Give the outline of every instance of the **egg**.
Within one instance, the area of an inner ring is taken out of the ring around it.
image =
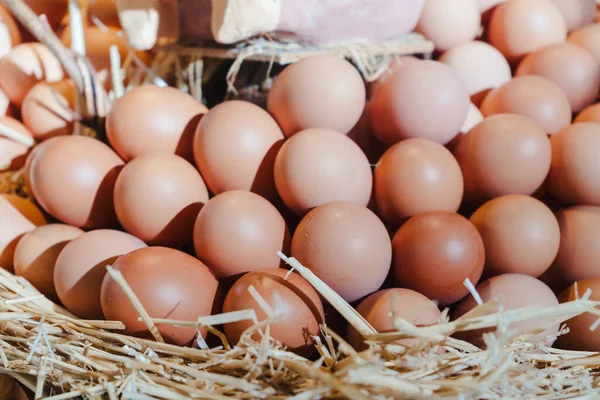
[[[22,42],[22,36],[18,24],[10,11],[4,5],[0,5],[0,58],[9,53],[12,48]]]
[[[505,195],[489,201],[481,206],[469,219],[478,230],[483,240],[486,258],[484,275],[491,276],[509,273],[515,273],[537,277],[541,276],[550,266],[558,253],[560,242],[560,230],[558,222],[552,211],[542,202],[532,197],[523,195]]]
[[[116,0],[89,0],[88,9],[88,15],[89,19],[96,18],[101,21],[104,25],[109,26],[116,27],[120,27],[120,22]]]
[[[30,148],[20,143],[8,138],[0,136],[0,172],[11,171],[15,171],[23,167],[30,149]],[[0,118],[0,124],[11,129],[26,138],[31,138],[32,136],[31,132],[20,122],[12,117],[5,116]]]
[[[566,23],[559,9],[549,0],[510,0],[499,5],[492,15],[489,25],[488,32],[490,43],[500,51],[512,63],[518,61],[527,54],[552,44],[564,42],[567,36],[567,28]]]
[[[258,321],[263,321],[269,317],[248,290],[251,285],[278,316],[277,321],[269,325],[269,335],[292,351],[305,354],[314,352],[312,336],[318,336],[320,332],[319,326],[324,323],[324,316],[323,307],[319,295],[314,288],[297,273],[288,274],[287,270],[280,268],[249,272],[238,280],[229,291],[225,298],[223,306],[223,313],[252,309],[256,312]],[[241,321],[224,325],[224,331],[230,343],[234,344],[238,342],[245,331],[253,325],[253,321]],[[255,331],[251,336],[256,340],[260,340],[259,332]]]
[[[218,281],[212,272],[199,260],[181,251],[163,247],[148,247],[133,251],[119,258],[113,265],[114,269],[120,272],[143,307],[151,318],[161,318],[179,321],[196,321],[198,317],[210,315],[217,305]],[[102,311],[107,319],[120,321],[125,324],[127,334],[138,336],[150,336],[145,323],[139,320],[139,315],[120,286],[108,273],[103,279],[100,294]],[[178,327],[166,324],[159,324],[157,329],[167,343],[182,345],[188,344],[196,335],[196,327]],[[201,334],[206,336],[206,329],[202,329]]]
[[[484,303],[496,300],[501,304],[503,311],[507,311],[533,307],[552,307],[558,305],[558,301],[551,289],[538,279],[527,275],[515,274],[505,274],[496,276],[482,282],[476,286],[476,290]],[[534,318],[527,321],[508,324],[508,329],[514,333],[510,336],[513,338],[522,334],[528,334],[546,324],[551,322],[552,318]],[[535,334],[525,340],[535,343],[543,342],[547,346],[551,346],[554,341],[554,336],[558,334],[560,324],[556,323],[540,333]],[[459,303],[453,311],[453,319],[460,317],[476,307],[477,303],[473,297],[469,296]],[[484,346],[482,334],[491,330],[482,329],[463,333],[459,335],[479,346]],[[490,313],[501,312],[498,307]]]
[[[23,2],[31,8],[33,12],[39,15],[44,14],[49,24],[52,28],[56,28],[63,20],[67,14],[69,0],[24,0]]]
[[[381,287],[390,269],[392,253],[390,239],[385,226],[371,210],[356,204],[345,202],[332,202],[316,208],[304,217],[293,235],[291,249],[292,256],[309,269],[348,302],[352,302],[376,291]]]
[[[0,61],[0,86],[13,104],[20,107],[27,92],[37,83],[41,81],[56,82],[62,80],[64,75],[60,62],[45,45],[37,43],[23,43],[16,46],[5,56]]]
[[[394,332],[399,331],[394,326],[392,319],[394,315],[418,327],[428,326],[440,322],[441,314],[436,304],[421,294],[410,289],[394,288],[380,291],[372,294],[365,299],[356,307],[356,311],[379,333]],[[363,338],[358,331],[349,325],[346,335],[346,339],[356,350],[361,351],[367,348]],[[407,346],[413,346],[419,343],[419,339],[401,339],[396,343]]]
[[[537,75],[547,78],[559,86],[567,95],[573,112],[578,112],[590,105],[595,101],[600,90],[600,66],[590,53],[582,48],[570,43],[562,43],[548,46],[529,55],[521,62],[516,72],[516,76],[527,75]]]
[[[583,313],[566,321],[565,324],[569,331],[564,335],[559,336],[555,346],[556,348],[578,351],[598,352],[600,349],[600,336],[596,328],[593,332],[590,328],[596,323],[598,317],[590,313]],[[562,303],[574,301],[583,297],[587,290],[591,290],[590,301],[600,301],[600,277],[595,277],[583,280],[577,282],[564,291],[559,296],[559,301]]]
[[[113,195],[116,178],[123,165],[123,161],[106,145],[95,139],[82,136],[67,136],[58,138],[37,152],[30,166],[29,178],[34,197],[45,210],[61,222],[81,228],[95,228],[112,227],[118,223],[114,208]]]
[[[377,92],[383,83],[389,79],[392,75],[394,71],[409,63],[418,62],[422,60],[414,56],[399,56],[394,58],[389,62],[388,67],[377,79],[367,84],[367,95],[368,99],[372,98],[375,92]]]
[[[11,194],[2,194],[0,197],[0,225],[2,228],[0,231],[0,267],[12,272],[15,249],[19,240],[24,234],[33,230],[38,226],[45,225],[47,221],[45,217],[35,204],[28,200]]]
[[[27,190],[30,194],[33,193],[31,182],[31,166],[34,160],[40,152],[49,147],[54,143],[59,140],[65,137],[57,137],[51,138],[34,146],[29,152],[25,160],[23,167],[23,175],[25,186]]]
[[[288,208],[298,215],[303,215],[317,206],[334,201],[347,201],[366,206],[370,200],[373,182],[370,163],[360,148],[347,136],[328,129],[313,128],[305,130],[294,135],[285,142],[276,156],[274,171],[274,177],[277,191]]]
[[[480,31],[481,17],[477,0],[456,0],[449,2],[446,0],[425,0],[424,6],[416,31],[422,34],[434,43],[437,50],[444,51],[468,42],[477,37]]]
[[[406,219],[419,213],[427,211],[444,210],[453,212],[458,210],[463,196],[463,177],[458,163],[449,151],[438,143],[424,139],[408,139],[393,146],[386,151],[377,164],[374,175],[375,195],[378,213],[386,224],[395,229]]]
[[[325,54],[307,57],[286,67],[276,78],[268,95],[267,104],[267,110],[275,119],[287,137],[306,129],[315,128],[322,128],[334,130],[345,134],[354,126],[360,117],[366,101],[366,93],[365,84],[362,77],[356,68],[346,60],[332,55]]]
[[[593,122],[600,123],[600,104],[595,104],[586,108],[580,112],[574,120],[574,123],[585,122]]]
[[[196,255],[220,278],[226,278],[236,276],[251,271],[267,268],[278,268],[282,261],[276,253],[280,251],[289,252],[290,234],[285,221],[277,209],[269,201],[258,195],[250,192],[238,190],[232,190],[220,194],[214,197],[203,207],[195,221],[193,238]]]
[[[72,240],[80,236],[84,233],[81,229],[67,225],[61,224],[51,224],[41,226],[27,233],[19,240],[14,253],[14,270],[16,275],[24,278],[30,282],[35,288],[48,298],[54,301],[58,300],[54,284],[54,270],[57,258],[65,246]]]
[[[139,155],[157,151],[174,153],[193,163],[193,137],[199,121],[202,115],[207,112],[207,108],[191,96],[173,87],[160,87],[152,85],[142,85],[134,88],[126,93],[113,104],[107,116],[106,123],[106,131],[109,142],[115,150],[124,160],[128,161]]]
[[[504,56],[496,49],[492,46],[484,42],[478,41],[472,41],[457,46],[442,54],[439,61],[451,67],[457,71],[466,85],[472,100],[478,107],[489,92],[489,91],[506,83],[512,79],[512,72],[510,66]]]
[[[4,91],[0,88],[0,116],[13,116],[14,110],[13,112],[13,108],[10,103],[10,100]]]
[[[248,190],[272,199],[277,197],[273,175],[275,158],[284,141],[284,135],[274,119],[260,107],[249,102],[233,100],[221,103],[210,110],[201,120],[194,137],[194,156],[196,164],[212,193],[218,194],[228,190]]]
[[[63,80],[63,81],[51,83],[47,82],[41,82],[37,84],[28,92],[23,101],[21,113],[24,124],[29,128],[36,140],[44,140],[56,136],[72,134],[75,116],[76,91],[73,82],[69,80]]]
[[[364,153],[371,164],[375,165],[387,148],[387,147],[378,140],[374,135],[371,127],[370,114],[370,103],[367,103],[360,119],[347,135],[351,139],[359,146]]]
[[[572,32],[568,37],[568,42],[576,45],[586,50],[600,63],[600,23],[595,23],[588,25],[584,26]]]
[[[208,191],[198,171],[185,159],[170,153],[149,153],[137,157],[128,163],[119,174],[114,187],[114,204],[117,217],[126,231],[152,245],[178,247],[192,243],[194,222],[201,208],[209,199]]]
[[[571,123],[572,113],[569,99],[564,91],[555,83],[545,77],[524,75],[515,78],[490,92],[481,105],[481,111],[485,117],[497,114],[508,113],[519,114],[538,122],[544,126],[546,133],[552,135],[567,127]]]
[[[414,290],[437,302],[441,305],[449,305],[463,298],[469,293],[463,282],[468,278],[474,285],[478,282],[483,272],[485,253],[483,241],[475,226],[467,219],[455,213],[444,211],[431,211],[418,214],[403,224],[393,237],[392,243],[393,253],[392,272],[397,286]]]
[[[460,139],[455,149],[454,153],[462,172],[464,179],[464,193],[467,200],[476,204],[505,194],[522,194],[529,195],[535,192],[544,182],[550,168],[552,151],[550,141],[547,136],[542,125],[524,116],[513,114],[499,114],[486,118]]]
[[[457,135],[467,116],[469,104],[469,93],[458,72],[445,64],[435,61],[426,60],[418,62],[409,63],[398,69],[382,84],[380,89],[375,93],[370,107],[372,128],[375,135],[381,142],[389,146],[407,138],[419,138],[430,139],[445,145]]]
[[[479,11],[483,14],[494,9],[494,7],[507,1],[508,0],[478,0]]]
[[[596,0],[551,0],[553,4],[557,7],[564,18],[566,23],[566,26],[569,32],[592,23],[595,21],[596,11]]]
[[[584,122],[571,125],[551,138],[552,150],[552,164],[547,179],[547,189],[551,195],[563,203],[570,204],[600,205],[600,161],[596,155],[600,148],[600,123]]]
[[[55,290],[62,304],[70,311],[79,317],[85,319],[104,319],[101,303],[101,289],[103,278],[107,272],[106,267],[111,265],[121,256],[135,250],[147,247],[145,243],[128,233],[107,229],[101,229],[87,232],[72,240],[61,251],[55,263],[54,277]],[[176,264],[169,264],[170,269],[178,268]],[[120,307],[128,307],[122,301]]]

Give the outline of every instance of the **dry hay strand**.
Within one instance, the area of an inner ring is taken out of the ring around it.
[[[0,173],[0,194],[14,194],[27,199],[32,199],[31,193],[30,193],[25,184],[24,170],[21,169],[16,171],[8,171]]]

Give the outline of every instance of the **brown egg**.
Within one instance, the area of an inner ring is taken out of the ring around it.
[[[207,111],[206,107],[191,96],[172,87],[160,87],[152,85],[143,85],[129,91],[114,103],[107,117],[106,124],[107,137],[116,152],[124,159],[128,161],[139,155],[157,151],[175,153],[193,163],[193,136],[201,116]]]
[[[484,275],[491,276],[509,273],[515,273],[537,277],[543,274],[550,266],[558,253],[560,242],[560,230],[558,222],[552,211],[542,202],[529,196],[521,195],[506,195],[494,199],[486,203],[471,216],[470,220],[478,230],[482,238],[486,250],[485,254],[486,258]]]
[[[30,201],[12,194],[1,194],[0,199],[0,237],[0,267],[12,272],[15,249],[19,240],[24,234],[33,230],[37,227],[46,224],[46,219],[40,210]]]
[[[483,241],[475,226],[467,219],[455,213],[444,211],[432,211],[418,214],[407,221],[397,232],[392,240],[393,256],[392,270],[397,285],[417,291],[442,305],[449,305],[465,297],[469,292],[463,283],[468,277],[474,285],[480,280],[484,266],[485,254]]]
[[[509,113],[522,115],[540,123],[544,126],[546,133],[552,135],[567,127],[571,122],[572,112],[569,100],[566,94],[558,85],[546,78],[538,76],[519,76],[490,92],[481,105],[481,111],[485,117],[497,114]]]
[[[120,27],[120,22],[118,13],[118,9],[116,4],[116,0],[89,0],[88,9],[88,17],[91,19],[95,17],[99,20],[105,25],[115,27]]]
[[[232,190],[220,194],[211,199],[202,209],[198,215],[194,228],[194,243],[196,254],[220,279],[234,276],[247,272],[267,268],[279,268],[281,261],[276,252],[281,251],[287,252],[289,248],[290,236],[285,220],[274,206],[262,197],[253,193],[239,190]]]
[[[63,72],[61,64],[46,46],[38,43],[23,43],[16,46],[4,57],[0,61],[0,85],[13,104],[20,107],[27,92],[37,83],[41,81],[56,82],[64,78]]]
[[[212,193],[218,194],[228,190],[248,190],[272,199],[277,197],[273,175],[275,158],[284,140],[284,135],[274,119],[263,109],[249,102],[233,100],[225,102],[216,106],[205,115],[198,126],[194,139],[194,156],[196,164]]]
[[[422,61],[418,58],[413,56],[400,56],[393,59],[389,62],[388,67],[379,78],[374,81],[367,84],[367,95],[368,99],[371,99],[376,91],[380,88],[382,84],[388,80],[393,74],[396,70],[409,63],[417,62]]]
[[[451,67],[457,71],[467,86],[470,95],[473,102],[478,106],[483,100],[490,90],[500,86],[511,80],[512,74],[510,66],[502,54],[492,46],[484,42],[478,41],[472,41],[457,46],[446,52],[440,57],[439,61]]]
[[[373,181],[370,163],[360,148],[347,136],[331,130],[314,128],[299,132],[285,142],[277,155],[274,168],[274,175],[277,191],[287,206],[296,214],[303,215],[312,209],[326,203],[336,201],[347,201],[366,206],[371,196]]]
[[[567,334],[559,336],[557,341],[555,347],[568,350],[598,352],[600,349],[600,336],[597,329],[593,331],[589,329],[595,324],[598,318],[597,316],[589,313],[584,313],[565,322],[569,331]],[[591,278],[579,281],[568,288],[559,295],[559,300],[561,303],[570,302],[582,297],[588,289],[592,291],[589,299],[593,301],[600,301],[600,277]]]
[[[539,280],[528,275],[514,274],[505,274],[490,278],[477,285],[476,289],[484,303],[495,300],[500,301],[504,311],[533,307],[550,307],[558,305],[558,301],[551,289]],[[507,328],[515,333],[511,337],[527,334],[536,329],[551,322],[552,318],[534,318],[524,322],[511,323]],[[551,346],[554,340],[546,337],[556,335],[559,331],[559,324],[556,324],[526,340],[536,343],[543,341],[545,345]],[[471,295],[459,303],[453,311],[453,319],[459,318],[477,306],[475,299]],[[477,330],[464,333],[460,336],[481,347],[485,346],[482,337],[482,333],[494,330]],[[490,313],[500,312],[499,307]]]
[[[488,32],[490,43],[500,51],[511,62],[517,62],[527,54],[552,44],[564,42],[567,36],[567,29],[565,21],[558,8],[549,0],[510,0],[498,6],[491,18]]]
[[[521,62],[515,75],[536,75],[544,77],[554,82],[566,93],[571,105],[572,112],[578,112],[590,105],[595,101],[600,90],[600,66],[590,53],[578,46],[567,42],[548,46],[529,55]]]
[[[0,7],[0,57],[3,57],[10,52],[11,49],[22,42],[22,36],[18,24],[10,11],[2,4]]]
[[[286,136],[290,136],[302,130],[313,128],[324,128],[334,130],[345,134],[354,126],[360,117],[365,104],[366,96],[365,84],[360,74],[353,65],[341,58],[331,55],[316,55],[310,56],[288,66],[275,80],[268,96],[267,109],[276,120]]]
[[[14,255],[14,271],[17,276],[21,276],[28,280],[34,287],[47,297],[54,301],[58,300],[57,294],[54,285],[54,269],[58,256],[65,246],[72,240],[82,235],[85,232],[78,228],[67,225],[59,224],[49,224],[37,228],[32,231],[25,234],[19,241],[16,247]]]
[[[54,282],[57,295],[64,306],[78,317],[86,319],[104,319],[100,297],[102,281],[106,273],[106,267],[112,265],[120,256],[141,248],[147,247],[145,243],[133,236],[124,232],[114,230],[102,229],[87,232],[68,243],[60,253],[56,261],[54,271]],[[170,269],[177,268],[177,264],[169,264]],[[127,307],[125,303],[121,301],[120,307]]]
[[[69,135],[73,134],[74,114],[76,95],[75,87],[71,80],[64,80],[56,83],[42,82],[38,83],[28,92],[23,101],[21,112],[22,118],[26,126],[30,129],[36,140],[44,140],[54,136]]]
[[[201,208],[209,199],[208,190],[198,171],[185,159],[170,153],[149,153],[137,157],[128,163],[119,174],[114,187],[114,204],[118,219],[126,231],[152,245],[178,247],[192,243],[194,222]]]
[[[367,103],[360,119],[347,135],[351,139],[358,145],[365,154],[372,165],[376,164],[387,148],[386,146],[376,139],[371,128],[370,113],[370,103]]]
[[[543,128],[540,124],[523,116],[514,114],[499,114],[487,118],[476,126],[460,140],[455,149],[455,156],[462,170],[465,186],[465,198],[474,203],[480,203],[492,198],[507,194],[522,194],[529,195],[535,192],[543,183],[550,169],[551,157],[551,148],[550,141]]]
[[[552,152],[552,164],[547,179],[547,188],[550,194],[563,203],[570,204],[600,205],[600,160],[597,156],[597,152],[600,151],[600,123],[584,122],[571,125],[551,138]]]
[[[4,91],[0,88],[0,116],[13,116],[14,112],[13,113],[13,108],[10,103],[10,100]]]
[[[31,184],[31,166],[33,161],[42,150],[49,147],[58,140],[66,138],[58,136],[47,140],[34,146],[29,152],[25,160],[23,167],[23,172],[24,182],[28,192],[32,194],[33,192]]]
[[[573,32],[568,36],[568,42],[576,45],[581,47],[586,50],[600,63],[600,23],[595,23],[580,28]]]
[[[117,218],[114,210],[113,201],[114,185],[118,174],[123,165],[123,161],[106,145],[95,139],[82,136],[66,136],[56,140],[38,151],[31,163],[29,177],[34,197],[47,212],[62,222],[81,228],[91,228],[111,227],[117,225]]]
[[[441,51],[445,51],[472,40],[479,35],[480,29],[481,17],[477,0],[456,0],[449,2],[446,0],[425,0],[423,10],[416,31],[422,34],[434,43],[437,50]]]
[[[133,251],[119,258],[114,265],[114,269],[119,270],[150,317],[184,321],[196,321],[198,317],[211,315],[217,298],[218,281],[212,272],[199,260],[181,251],[163,247],[148,247]],[[100,295],[102,310],[107,319],[122,321],[125,325],[127,334],[138,336],[150,336],[145,323],[139,320],[139,314],[131,304],[126,294],[115,280],[108,273],[103,280]],[[196,329],[192,327],[177,327],[166,324],[160,324],[158,330],[167,343],[182,345],[189,343],[196,335]],[[202,336],[206,336],[206,329],[201,329]]]
[[[372,99],[371,110],[371,121],[374,134],[380,141],[388,146],[409,138],[421,138],[434,140],[442,144],[448,143],[459,131],[467,116],[469,104],[469,93],[459,74],[455,70],[440,62],[427,60],[408,64],[396,70],[381,86]]]
[[[574,120],[574,123],[587,122],[591,122],[600,123],[600,103],[598,103],[590,106],[581,111]]]
[[[56,28],[63,20],[67,14],[69,0],[24,0],[23,2],[29,6],[37,15],[45,15],[51,28]]]
[[[310,353],[314,350],[311,336],[317,336],[320,332],[319,327],[324,321],[323,305],[318,294],[314,288],[297,273],[292,273],[286,278],[288,273],[287,269],[277,268],[251,272],[245,275],[234,284],[225,298],[222,312],[229,312],[254,309],[257,315],[258,322],[269,318],[248,290],[250,286],[254,287],[259,294],[279,317],[276,323],[270,324],[269,333],[271,337],[285,345],[289,350],[300,353]],[[224,324],[224,330],[228,339],[232,344],[237,343],[244,332],[254,324],[250,321],[241,321],[236,323]],[[261,340],[256,330],[252,337],[256,340]]]
[[[597,0],[551,0],[561,13],[565,20],[568,31],[570,32],[584,26],[591,24],[595,21]]]
[[[396,332],[399,330],[393,327],[392,312],[396,316],[401,318],[418,327],[427,326],[439,322],[441,314],[436,304],[421,294],[409,289],[395,288],[379,291],[374,293],[365,299],[357,306],[356,311],[363,316],[372,327],[379,333],[392,332]],[[357,350],[362,351],[368,347],[365,343],[363,338],[358,331],[349,324],[346,336],[347,341]],[[412,346],[418,344],[419,340],[415,339],[403,339],[396,342],[401,345]]]
[[[25,163],[30,148],[18,142],[4,137],[0,137],[0,172],[11,171],[15,171],[21,168]],[[0,124],[5,126],[20,134],[26,138],[31,138],[32,136],[31,132],[20,122],[12,117],[5,116],[0,118]]]
[[[450,152],[440,144],[424,139],[408,139],[393,146],[386,151],[375,168],[375,195],[378,211],[385,223],[396,229],[405,219],[422,212],[439,210],[454,211],[458,210],[463,196],[463,178],[458,164]]]
[[[376,291],[381,287],[390,269],[392,253],[389,235],[384,225],[374,213],[366,208],[352,203],[342,202],[334,202],[317,207],[304,217],[293,235],[291,253],[297,260],[312,271],[348,302],[352,302]]]

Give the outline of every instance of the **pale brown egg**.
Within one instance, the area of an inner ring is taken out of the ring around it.
[[[37,227],[46,224],[46,219],[40,210],[30,201],[12,194],[2,194],[0,197],[0,225],[3,229],[0,229],[0,267],[13,272],[14,251],[19,240],[24,234],[33,230]]]
[[[375,94],[370,105],[371,115],[371,122],[375,136],[383,143],[389,146],[407,138],[419,138],[430,139],[445,145],[457,135],[467,116],[469,104],[469,96],[468,89],[458,73],[452,68],[442,63],[435,61],[426,60],[418,62],[409,63],[398,69],[382,84],[380,89]]]
[[[278,123],[287,137],[306,129],[315,128],[324,128],[334,130],[344,134],[348,132],[358,121],[365,105],[366,97],[365,83],[357,69],[346,60],[332,55],[313,55],[287,66],[275,80],[268,96],[267,109]]]
[[[416,214],[427,211],[443,210],[455,212],[459,208],[463,195],[463,178],[459,165],[449,151],[438,143],[424,139],[408,139],[393,146],[386,151],[376,166],[374,178],[376,203],[378,212],[386,224],[395,229],[406,219]]]
[[[568,37],[568,42],[576,45],[581,47],[586,50],[600,63],[600,23],[595,23],[580,28],[571,33]]]
[[[114,149],[124,160],[128,161],[139,155],[157,151],[174,153],[193,163],[193,137],[199,121],[202,115],[207,112],[207,108],[191,96],[173,87],[161,87],[153,85],[143,85],[129,91],[114,103],[107,117],[106,124],[107,137]]]
[[[518,61],[527,54],[552,44],[564,42],[567,36],[567,29],[565,21],[557,6],[549,0],[510,0],[499,5],[492,15],[488,32],[490,43],[500,51],[512,63]]]
[[[60,62],[45,45],[38,43],[23,43],[16,46],[4,57],[0,61],[0,86],[14,105],[20,107],[27,92],[37,83],[41,81],[56,82],[62,80],[64,75]]]
[[[481,105],[481,111],[485,117],[497,114],[510,113],[525,116],[543,125],[547,134],[555,134],[568,126],[571,122],[572,112],[569,100],[566,94],[560,87],[550,80],[540,76],[526,75],[517,77],[490,92]]]
[[[221,305],[215,304],[218,299],[217,295],[219,283],[213,273],[199,260],[181,251],[163,247],[149,247],[136,250],[122,256],[112,266],[120,272],[150,317],[184,321],[196,321],[198,317],[211,315],[213,310]],[[151,337],[145,323],[139,320],[139,315],[120,286],[108,273],[103,279],[100,294],[100,300],[103,313],[107,319],[120,321],[125,324],[127,334],[145,337]],[[167,343],[186,346],[196,335],[196,329],[192,327],[178,327],[166,324],[157,325],[160,334]],[[201,329],[201,335],[206,336],[206,329]]]
[[[103,278],[107,272],[106,267],[112,265],[121,256],[138,249],[147,247],[145,243],[130,234],[114,230],[101,229],[87,232],[68,243],[60,253],[56,261],[54,271],[54,282],[57,295],[64,306],[78,317],[86,319],[103,319],[104,317],[101,306],[101,287]],[[169,265],[169,268],[176,268],[176,265]],[[122,307],[127,306],[121,302]]]
[[[295,134],[284,143],[276,158],[274,170],[274,175],[277,191],[288,208],[298,215],[303,215],[312,209],[326,203],[336,201],[347,201],[366,206],[370,200],[373,183],[371,167],[367,158],[360,148],[347,136],[332,130],[315,128],[306,130]]]
[[[13,109],[10,103],[10,100],[5,92],[0,87],[0,116],[13,116]]]
[[[67,225],[59,224],[49,224],[37,228],[32,231],[25,234],[19,241],[16,247],[14,255],[14,270],[16,275],[26,279],[39,291],[53,301],[59,300],[54,286],[54,269],[58,256],[65,246],[72,240],[80,236],[84,233],[81,229]]]
[[[123,161],[106,145],[95,139],[82,136],[66,136],[51,139],[52,143],[40,149],[35,155],[30,166],[29,178],[34,197],[47,212],[62,222],[81,228],[99,228],[116,226],[118,221],[113,207],[113,194],[116,178],[123,165]]]
[[[118,9],[116,4],[116,0],[89,0],[88,8],[87,13],[90,20],[95,17],[99,20],[105,25],[115,27],[120,27],[120,22],[118,13]]]
[[[587,122],[593,122],[600,123],[600,104],[595,104],[586,108],[580,112],[574,120],[574,123]]]
[[[592,205],[600,205],[600,158],[597,157],[597,153],[600,149],[600,123],[582,122],[570,126],[551,138],[552,152],[552,164],[547,179],[547,189],[552,196],[565,204]]]
[[[22,36],[18,24],[10,11],[2,4],[0,7],[0,58],[9,53],[12,48],[22,42]]]
[[[566,22],[567,30],[570,32],[586,25],[591,24],[595,21],[597,0],[551,0],[554,5],[558,8]]]
[[[24,165],[30,148],[16,141],[0,136],[0,172],[19,170]],[[21,122],[11,117],[5,116],[0,118],[0,124],[5,126],[20,134],[25,138],[33,138],[31,133]]]
[[[358,145],[365,154],[371,164],[375,165],[387,148],[387,147],[378,140],[374,135],[371,126],[370,115],[371,117],[370,108],[370,103],[367,103],[360,119],[347,135],[351,139]]]
[[[479,10],[482,14],[494,9],[494,7],[495,7],[507,1],[508,0],[478,0],[478,2]]]
[[[393,59],[389,62],[388,67],[382,74],[378,79],[367,84],[367,95],[368,99],[371,99],[376,91],[381,87],[381,85],[391,77],[394,71],[409,63],[418,62],[422,60],[414,56],[400,56]]]
[[[597,330],[593,331],[590,329],[596,322],[598,318],[596,315],[589,313],[583,313],[565,322],[566,326],[569,330],[566,334],[558,337],[555,347],[568,350],[596,352],[600,351],[600,336]],[[559,302],[564,303],[574,301],[582,298],[586,291],[591,290],[590,301],[600,301],[600,277],[595,277],[589,279],[581,280],[572,285],[559,295]]]
[[[424,6],[416,31],[422,34],[434,43],[437,51],[445,51],[457,46],[468,42],[474,39],[478,36],[480,31],[481,17],[477,0],[454,0],[450,2],[446,0],[425,0]]]
[[[228,190],[248,190],[259,194],[269,199],[275,199],[277,195],[274,182],[273,171],[276,156],[283,143],[284,135],[274,119],[265,111],[252,103],[243,101],[227,101],[212,108],[201,120],[194,137],[194,156],[196,164],[212,193],[218,194]]]
[[[47,148],[57,141],[65,137],[55,137],[34,146],[29,152],[26,158],[25,162],[23,166],[23,172],[24,182],[27,189],[30,194],[33,194],[33,191],[31,183],[31,166],[34,160],[37,156],[43,149]]]
[[[390,269],[392,253],[389,235],[383,223],[372,211],[359,205],[345,202],[332,202],[316,208],[302,219],[293,236],[291,250],[292,256],[309,269],[348,302],[352,302],[376,291],[381,287]]]
[[[69,0],[24,0],[23,2],[29,6],[38,15],[45,15],[51,28],[56,28],[63,20],[67,14]]]

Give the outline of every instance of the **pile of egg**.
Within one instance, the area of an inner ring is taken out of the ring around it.
[[[440,321],[442,308],[449,307],[454,319],[477,306],[469,281],[483,301],[500,299],[505,309],[554,305],[571,299],[588,288],[595,289],[592,298],[600,299],[600,104],[595,104],[600,88],[600,23],[596,23],[596,0],[427,0],[417,29],[436,44],[434,61],[402,56],[378,81],[366,84],[352,63],[330,55],[313,55],[289,66],[275,79],[265,108],[239,100],[223,102],[209,110],[191,96],[173,88],[144,85],[129,90],[112,104],[106,122],[107,142],[72,134],[74,90],[53,55],[40,43],[20,42],[18,26],[5,11],[1,18],[12,38],[0,60],[0,87],[5,104],[0,126],[36,141],[32,148],[8,139],[0,138],[0,165],[6,172],[22,168],[33,202],[11,195],[0,196],[0,266],[27,279],[33,286],[80,318],[122,320],[129,335],[150,336],[119,284],[106,272],[109,265],[119,270],[151,318],[194,321],[200,316],[254,308],[259,320],[268,317],[253,289],[280,315],[269,334],[296,352],[307,353],[322,321],[337,324],[335,312],[298,273],[289,273],[277,252],[294,257],[357,309],[381,333],[393,328],[391,312],[418,326]],[[600,334],[588,331],[594,317],[582,316],[569,321],[571,332],[555,341],[558,347],[600,351]],[[167,342],[182,345],[193,344],[198,332],[193,328],[161,324],[157,327]],[[97,70],[105,69],[109,45],[121,39],[116,26],[114,37],[88,41],[102,48],[88,51]],[[226,336],[235,344],[252,320],[223,325]],[[532,339],[552,344],[560,326],[554,325]],[[545,321],[536,320],[509,326],[516,336]],[[357,331],[347,328],[347,340],[358,349],[366,346]],[[481,345],[480,331],[467,338]],[[107,9],[92,1],[91,13]]]

